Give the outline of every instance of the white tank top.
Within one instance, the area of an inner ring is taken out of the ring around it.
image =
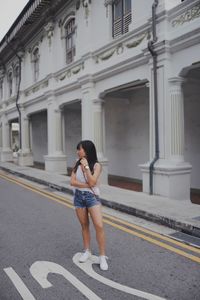
[[[92,192],[93,189],[93,191],[96,195],[100,195],[99,184],[98,180],[96,185],[92,187],[92,191],[90,188],[83,188],[77,187],[75,188],[81,191],[87,191]],[[76,172],[76,179],[81,182],[86,183],[86,180],[83,173],[81,166],[79,165]]]

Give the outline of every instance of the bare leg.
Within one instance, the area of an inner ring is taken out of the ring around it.
[[[90,238],[89,223],[88,210],[85,208],[76,208],[76,213],[82,228],[82,235],[83,239],[84,249],[90,249]]]
[[[92,219],[96,232],[96,237],[99,247],[99,254],[101,255],[105,255],[105,237],[103,223],[101,208],[101,205],[96,205],[88,209]]]

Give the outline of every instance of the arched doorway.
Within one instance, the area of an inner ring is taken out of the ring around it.
[[[200,204],[200,119],[199,115],[200,109],[200,62],[199,64],[195,64],[183,70],[182,73],[184,75],[185,81],[183,84],[184,108],[185,137],[185,147],[184,152],[185,160],[191,163],[192,167],[191,180],[191,198],[192,202]]]

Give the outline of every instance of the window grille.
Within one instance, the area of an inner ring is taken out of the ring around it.
[[[36,48],[33,53],[33,58],[34,74],[34,81],[37,81],[39,76],[39,50],[40,49]]]
[[[8,87],[9,97],[13,96],[12,95],[12,92],[13,78],[12,72],[9,72],[8,77]]]
[[[132,21],[131,2],[131,0],[117,0],[112,4],[113,20],[113,37],[115,38],[122,35],[123,34],[128,32],[129,30],[129,25]]]
[[[16,88],[16,92],[17,92],[19,83],[19,67],[18,65],[15,69],[15,83],[16,87],[14,88]]]
[[[0,99],[4,98],[3,97],[3,79],[0,79]]]
[[[66,41],[66,61],[67,63],[71,63],[74,59],[75,53],[75,18],[73,18],[65,25]]]

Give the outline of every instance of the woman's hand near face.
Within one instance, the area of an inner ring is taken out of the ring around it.
[[[88,165],[88,162],[86,158],[82,158],[80,161],[81,165],[84,167]]]

